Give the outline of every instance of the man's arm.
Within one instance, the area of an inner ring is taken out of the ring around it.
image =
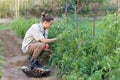
[[[39,40],[42,42],[46,44],[49,43],[56,41],[56,38],[48,39],[42,38],[44,39]]]

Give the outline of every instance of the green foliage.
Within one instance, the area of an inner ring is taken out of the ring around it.
[[[32,26],[32,24],[34,24],[39,21],[39,20],[35,18],[27,19],[26,19],[22,17],[20,18],[19,18],[14,21],[13,22],[11,25],[13,29],[14,30],[15,30],[17,35],[23,38],[25,34],[25,33],[28,29],[28,28]]]
[[[11,28],[10,24],[0,24],[0,30],[8,29],[12,29]]]
[[[71,28],[63,29],[65,30],[60,29],[61,31],[51,29],[54,31],[52,33],[56,32],[58,36],[57,37],[58,39],[55,44],[54,51],[54,52],[52,55],[50,60],[52,65],[56,65],[58,66],[57,71],[58,69],[58,75],[60,78],[61,76],[63,80],[101,80],[105,79],[110,80],[118,80],[120,77],[119,73],[120,65],[119,60],[120,62],[119,49],[120,44],[119,37],[120,37],[119,32],[119,25],[117,25],[115,19],[115,15],[107,15],[104,21],[98,22],[98,23],[97,27],[101,28],[102,31],[98,34],[96,35],[94,39],[93,38],[91,32],[91,30],[87,27],[79,26],[79,29],[77,34],[76,31],[74,28],[75,27]],[[74,23],[70,22],[69,25],[69,26],[73,26]],[[120,19],[119,17],[118,15],[118,19]],[[66,27],[65,25],[62,26]],[[117,27],[116,29],[114,28]],[[56,24],[55,26],[57,26]],[[63,23],[64,25],[64,22]]]

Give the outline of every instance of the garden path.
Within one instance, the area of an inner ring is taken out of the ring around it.
[[[3,59],[2,72],[2,76],[1,80],[56,80],[55,76],[54,71],[51,72],[49,76],[40,78],[35,78],[27,77],[20,69],[21,66],[26,65],[27,65],[27,57],[26,55],[22,53],[21,48],[22,39],[17,37],[14,32],[13,30],[1,30],[0,33],[0,42],[2,42],[3,54]]]

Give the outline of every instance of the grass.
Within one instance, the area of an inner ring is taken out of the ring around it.
[[[13,27],[9,25],[11,24],[0,24],[0,30],[11,29]]]
[[[0,40],[0,80],[2,76],[2,61],[3,63],[2,59],[3,55],[2,57],[2,44]],[[0,30],[2,30],[7,28],[9,27],[5,24],[0,24]]]
[[[0,80],[2,76],[2,65],[3,61],[2,58],[3,60],[2,52],[3,48],[2,47],[2,42],[0,40]],[[10,24],[0,24],[0,30],[11,29],[11,28]]]

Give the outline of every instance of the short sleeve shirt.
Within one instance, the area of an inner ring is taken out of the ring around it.
[[[27,31],[24,38],[22,44],[22,49],[24,54],[28,49],[29,45],[36,41],[39,41],[44,38],[47,38],[48,34],[48,29],[44,29],[41,23],[39,24],[33,24]]]

